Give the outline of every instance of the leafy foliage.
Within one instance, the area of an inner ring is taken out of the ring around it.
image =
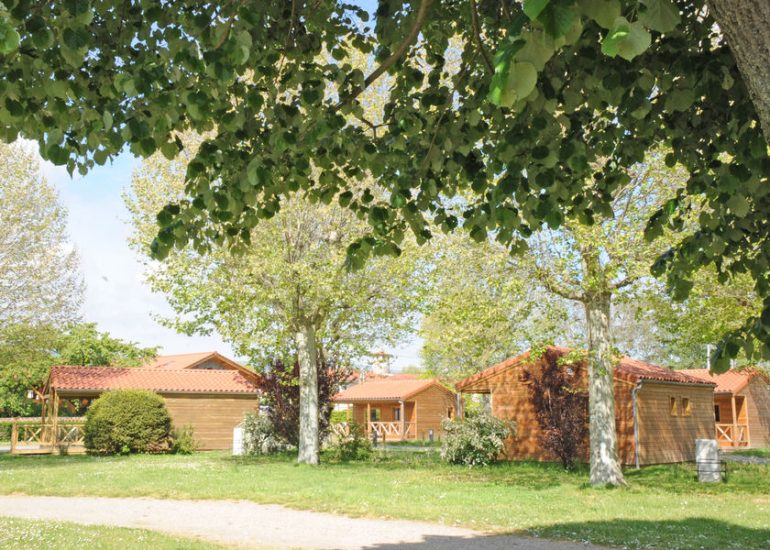
[[[537,421],[541,431],[540,444],[560,460],[563,466],[568,469],[574,468],[576,460],[584,455],[588,438],[588,394],[582,386],[586,378],[584,362],[571,362],[567,365],[551,354],[545,353],[535,365],[524,371],[529,383],[528,390],[535,412]]]
[[[43,324],[11,324],[0,327],[0,415],[13,415],[28,416],[39,413],[39,404],[27,398],[27,391],[42,387],[48,375],[50,367],[55,364],[83,365],[87,366],[98,365],[137,366],[157,353],[157,348],[141,348],[137,344],[112,337],[109,333],[100,333],[94,323],[71,324],[63,329]]]
[[[86,415],[86,422],[84,428],[84,443],[89,452],[96,454],[124,454],[140,452],[164,452],[169,450],[171,442],[171,420],[162,397],[149,391],[139,390],[115,390],[104,393],[92,403]]]
[[[298,445],[300,414],[299,364],[287,365],[277,360],[262,374],[260,384],[264,397],[263,404],[267,406],[267,412],[263,414],[268,418],[277,437],[294,446]],[[318,365],[318,403],[319,439],[323,439],[329,429],[332,410],[334,405],[330,399],[339,391],[341,382],[349,376],[350,371],[338,368],[331,362]]]
[[[257,6],[177,0],[172,10],[120,2],[57,2],[31,8],[26,0],[0,10],[1,127],[5,140],[23,134],[37,139],[44,157],[73,171],[104,163],[125,145],[142,157],[159,151],[171,159],[184,147],[179,131],[212,132],[188,166],[184,196],[162,208],[158,218],[161,228],[152,250],[159,259],[189,244],[200,252],[221,244],[241,250],[256,224],[275,215],[286,196],[297,192],[326,203],[336,200],[368,222],[373,234],[360,237],[349,249],[350,264],[357,267],[371,254],[396,254],[408,230],[421,242],[430,238],[429,221],[448,231],[462,225],[476,237],[490,234],[513,249],[545,223],[557,228],[567,218],[590,224],[596,214],[607,214],[614,190],[624,183],[624,170],[660,144],[670,146],[669,164],[681,163],[690,174],[684,195],[701,197],[708,208],[695,232],[662,258],[656,268],[676,292],[686,294],[691,272],[704,265],[713,265],[724,279],[728,273],[752,273],[760,297],[770,296],[765,225],[770,199],[765,190],[770,169],[767,141],[731,51],[704,0],[540,0],[476,4],[423,0],[408,8],[401,2],[384,0],[373,15],[346,3],[261,3]],[[651,238],[689,213],[691,205],[675,200],[652,219],[648,233]],[[722,350],[725,357],[734,355],[749,335],[770,342],[769,325],[760,321],[747,324]],[[459,192],[475,198],[459,219],[445,208]],[[375,120],[364,114],[369,90],[386,93]],[[349,183],[370,178],[385,190],[381,195]],[[362,70],[351,59],[364,56],[374,68]],[[390,85],[379,89],[386,73]],[[494,65],[487,50],[497,51]]]
[[[289,447],[287,440],[277,433],[276,428],[271,418],[265,415],[256,413],[248,413],[244,418],[242,425],[244,432],[244,452],[248,455],[265,455],[272,454],[284,451]]]
[[[442,459],[451,463],[469,466],[480,466],[487,465],[496,461],[505,448],[505,438],[515,436],[515,426],[484,412],[464,419],[444,420],[442,425],[445,435],[442,445],[441,452]]]
[[[40,159],[30,147],[21,144],[7,145],[0,143],[0,262],[0,324],[42,324],[61,325],[78,320],[84,287],[79,270],[79,258],[69,241],[67,230],[67,212],[60,204],[57,190],[42,177]],[[0,25],[0,45],[2,42],[2,29]]]
[[[185,425],[180,428],[174,429],[171,434],[171,452],[175,454],[185,455],[189,455],[196,451],[198,447],[198,443],[195,438],[194,429],[192,425]]]

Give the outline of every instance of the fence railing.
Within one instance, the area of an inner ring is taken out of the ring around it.
[[[84,442],[84,425],[85,421],[83,417],[69,418],[58,418],[55,427],[51,420],[23,418],[6,418],[0,419],[0,424],[10,424],[11,428],[10,439],[10,454],[39,454],[62,453],[80,453],[85,451]]]
[[[748,439],[747,435],[748,427],[746,424],[718,424],[716,426],[716,435],[719,445],[723,447],[740,447],[748,445]]]
[[[403,434],[402,431],[402,423],[399,421],[388,422],[378,421],[368,422],[368,432],[370,433],[374,432],[379,437],[383,439],[407,439],[414,436],[413,423],[403,422]]]

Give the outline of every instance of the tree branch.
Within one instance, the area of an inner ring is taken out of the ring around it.
[[[406,52],[418,36],[421,29],[426,20],[432,0],[421,0],[414,23],[409,31],[395,51],[374,70],[365,80],[363,86],[356,90],[348,96],[340,100],[335,109],[339,108],[346,103],[354,99],[363,92],[375,81],[398,61]]]
[[[469,0],[474,41],[475,41],[482,55],[485,64],[490,72],[494,73],[495,70],[482,41],[480,33],[480,27],[478,17],[477,6],[475,0]]]
[[[614,290],[618,290],[625,287],[630,285],[637,281],[641,277],[637,276],[629,276],[631,275],[625,277],[617,282],[612,284],[611,286]]]

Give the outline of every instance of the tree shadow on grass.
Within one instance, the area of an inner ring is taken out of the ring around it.
[[[548,540],[521,535],[480,535],[476,537],[461,537],[429,535],[419,542],[405,543],[380,544],[362,547],[366,550],[589,550],[605,548],[578,542],[572,542]]]

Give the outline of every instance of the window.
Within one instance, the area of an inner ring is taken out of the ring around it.
[[[682,416],[691,416],[692,412],[691,405],[689,398],[683,397],[681,400],[681,406]]]
[[[714,408],[714,412],[715,420],[718,424],[721,420],[720,415],[720,407],[719,405],[715,405]]]
[[[453,418],[453,409],[452,407],[448,407],[447,410],[446,418],[451,419]]]
[[[670,397],[670,415],[673,416],[678,416],[677,401],[676,397]]]
[[[393,418],[396,422],[401,420],[401,411],[400,407],[394,407],[393,410]]]
[[[381,413],[379,408],[372,408],[370,411],[370,421],[372,422],[379,421],[381,418]]]

